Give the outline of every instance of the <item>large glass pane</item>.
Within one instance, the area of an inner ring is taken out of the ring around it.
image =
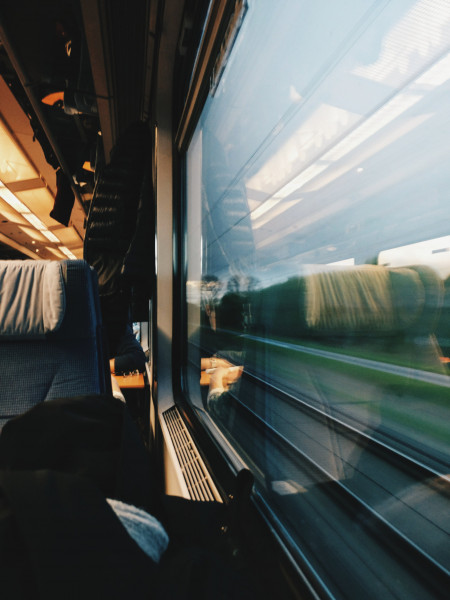
[[[186,387],[191,403],[221,440],[226,440],[255,474],[255,489],[297,552],[297,557],[336,598],[434,598],[447,586],[450,568],[449,519],[450,427],[450,200],[450,3],[443,0],[248,1],[248,11],[218,87],[207,101],[186,156],[188,362]]]

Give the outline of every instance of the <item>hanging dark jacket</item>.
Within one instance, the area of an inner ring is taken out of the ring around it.
[[[97,272],[99,280],[99,290],[104,322],[108,339],[109,354],[111,358],[116,354],[118,343],[127,323],[129,306],[140,306],[139,314],[133,314],[133,320],[148,320],[148,302],[151,297],[154,277],[154,239],[153,194],[151,167],[151,136],[148,126],[143,123],[135,123],[119,139],[113,150],[110,163],[104,167],[98,175],[88,217],[84,243],[84,258]]]

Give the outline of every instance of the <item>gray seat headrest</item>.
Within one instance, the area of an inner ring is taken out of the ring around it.
[[[7,339],[39,339],[51,332],[57,331],[61,324],[65,313],[65,289],[61,263],[54,261],[35,261],[31,260],[19,261],[0,261],[0,335]]]

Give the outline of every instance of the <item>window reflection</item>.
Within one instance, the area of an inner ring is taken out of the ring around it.
[[[367,594],[367,580],[354,574],[382,568],[371,563],[374,551],[390,552],[374,531],[382,524],[448,570],[450,558],[442,549],[450,526],[440,518],[447,501],[441,493],[449,474],[450,251],[448,191],[450,187],[450,117],[447,106],[450,89],[450,12],[446,3],[438,0],[333,3],[251,1],[235,48],[214,97],[208,99],[187,156],[188,216],[188,396],[201,414],[207,415],[253,470],[257,488],[321,574],[330,578],[326,547],[317,540],[317,530],[344,545],[356,562],[350,567],[344,553],[330,584],[336,596],[357,597]],[[414,595],[404,569],[399,565],[387,587],[399,597],[433,597],[433,593],[416,583]],[[349,568],[355,577],[353,591],[341,577]],[[357,527],[358,542],[348,533]]]

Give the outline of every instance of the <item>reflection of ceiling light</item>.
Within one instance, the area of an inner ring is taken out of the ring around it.
[[[286,197],[297,190],[319,174],[328,167],[328,164],[321,164],[317,162],[313,164],[301,173],[277,192],[276,196]]]
[[[331,163],[337,161],[349,153],[395,119],[405,112],[423,98],[423,94],[411,93],[407,94],[403,93],[395,96],[378,110],[370,117],[362,122],[359,126],[347,135],[320,158],[312,164],[279,190],[275,193],[276,198],[272,198],[272,200],[285,198],[294,192],[316,177],[329,167]],[[360,166],[356,171],[360,173],[364,170]],[[252,212],[252,220],[256,218]],[[260,207],[261,209],[270,199]]]
[[[298,190],[329,167],[331,163],[337,161],[345,156],[399,116],[405,112],[423,98],[423,94],[411,93],[402,93],[396,95],[367,119],[366,119],[357,127],[329,150],[325,154],[277,192],[275,196],[283,198]]]
[[[416,83],[422,85],[428,85],[436,87],[441,85],[450,79],[450,53],[449,53],[421,76],[416,80]]]
[[[297,204],[303,200],[303,197],[298,199],[289,201],[285,201],[282,203],[277,205],[274,210],[273,210],[263,218],[258,220],[257,223],[253,223],[252,226],[253,230],[259,229],[268,223],[276,218],[296,204]]]
[[[286,239],[288,235],[293,233],[297,234],[302,230],[313,224],[342,211],[351,206],[351,198],[342,198],[342,199],[322,207],[315,212],[311,212],[310,216],[305,216],[301,219],[292,219],[291,223],[280,231],[276,231],[273,235],[269,235],[256,244],[256,248],[259,249],[277,242],[282,238]]]
[[[270,198],[262,203],[259,207],[250,213],[251,218],[253,221],[257,219],[270,210],[280,202],[282,198]]]
[[[423,88],[418,91],[417,87],[427,85],[435,87],[441,85],[450,79],[450,52],[438,60],[430,67],[394,95],[374,113],[368,117],[362,116],[359,124],[334,145],[324,154],[275,193],[272,198],[284,198],[296,191],[320,174],[335,162],[341,159],[388,125],[424,98]],[[258,187],[259,180],[251,182],[253,187]],[[278,165],[273,157],[269,163]],[[259,174],[268,168],[263,167],[257,177],[261,178]],[[325,112],[324,121],[328,121]],[[362,168],[357,170],[358,173],[362,172]],[[327,111],[333,108],[327,106]],[[348,123],[352,122],[348,117]]]
[[[397,79],[410,75],[413,69],[435,57],[435,53],[447,43],[448,35],[448,25],[450,18],[450,7],[447,0],[418,0],[399,22],[390,30],[383,40],[376,62],[358,67],[352,72],[369,80],[386,83],[391,82],[395,84]]]
[[[329,104],[320,104],[317,108],[289,137],[281,146],[275,154],[271,156],[247,182],[247,189],[262,191],[275,190],[273,196],[280,197],[280,193],[275,191],[287,182],[291,181],[294,176],[304,169],[318,153],[325,148],[345,130],[350,126],[355,125],[360,117],[356,114]]]
[[[355,264],[355,259],[353,258],[348,258],[350,259],[345,259],[338,261],[327,263],[328,265],[332,266],[336,266],[340,265],[345,266],[354,266]]]
[[[358,127],[337,144],[321,158],[326,161],[337,161],[379,131],[388,124],[405,112],[424,97],[418,94],[406,94],[402,93],[395,96],[367,119]]]

